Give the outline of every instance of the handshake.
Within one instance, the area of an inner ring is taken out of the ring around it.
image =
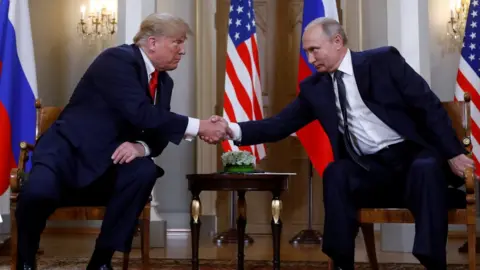
[[[224,140],[232,140],[234,137],[233,131],[229,126],[227,121],[223,118],[217,115],[213,115],[207,120],[200,120],[200,125],[198,134],[201,139],[206,142],[210,144],[217,144]]]

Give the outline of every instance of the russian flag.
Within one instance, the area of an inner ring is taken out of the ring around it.
[[[0,0],[0,194],[4,193],[9,187],[9,178],[10,170],[16,167],[19,159],[20,142],[25,141],[33,144],[35,140],[35,123],[36,119],[35,102],[37,95],[37,80],[35,70],[35,66],[28,0]]]
[[[297,131],[296,135],[301,142],[310,159],[314,168],[316,169],[320,176],[322,176],[324,170],[329,163],[333,161],[333,153],[329,139],[319,121],[314,121],[298,131]],[[328,17],[338,21],[338,12],[336,2],[336,0],[304,0],[302,31],[302,37],[305,28],[310,22],[319,17]],[[308,59],[306,54],[303,50],[303,45],[301,40],[300,49],[300,53],[298,70],[298,81],[299,83],[306,78],[316,72],[314,66],[308,63]],[[297,87],[297,94],[300,88]]]

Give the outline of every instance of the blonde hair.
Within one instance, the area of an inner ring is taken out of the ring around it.
[[[133,41],[136,45],[140,45],[150,36],[165,36],[170,37],[178,35],[182,35],[193,34],[188,24],[184,20],[179,17],[166,13],[153,13],[146,17],[142,22],[139,30],[133,39]]]

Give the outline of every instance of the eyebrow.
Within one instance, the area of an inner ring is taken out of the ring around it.
[[[303,48],[304,50],[309,51],[314,49],[318,49],[321,47],[317,46],[310,46],[306,48]]]

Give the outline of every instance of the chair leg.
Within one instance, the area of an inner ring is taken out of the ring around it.
[[[17,269],[17,256],[18,256],[17,252],[18,238],[17,223],[15,215],[15,208],[16,208],[14,203],[12,203],[10,210],[11,216],[10,214],[11,220],[11,242],[10,240],[11,248],[11,269]]]
[[[371,268],[371,269],[375,270],[379,270],[376,254],[375,243],[374,228],[374,224],[370,223],[362,223],[361,226],[362,233],[364,237],[365,244]]]
[[[149,269],[149,261],[150,241],[149,243],[150,237],[149,238],[150,232],[150,220],[148,219],[142,219],[141,234],[141,249],[143,269]]]
[[[328,270],[332,270],[333,266],[333,262],[331,258],[329,258],[328,261]]]
[[[123,268],[121,269],[125,270],[128,270],[129,262],[129,257],[130,253],[129,252],[125,252],[124,254],[123,252]]]
[[[475,270],[476,268],[476,224],[468,224],[467,226],[468,240],[468,252],[469,270]]]

